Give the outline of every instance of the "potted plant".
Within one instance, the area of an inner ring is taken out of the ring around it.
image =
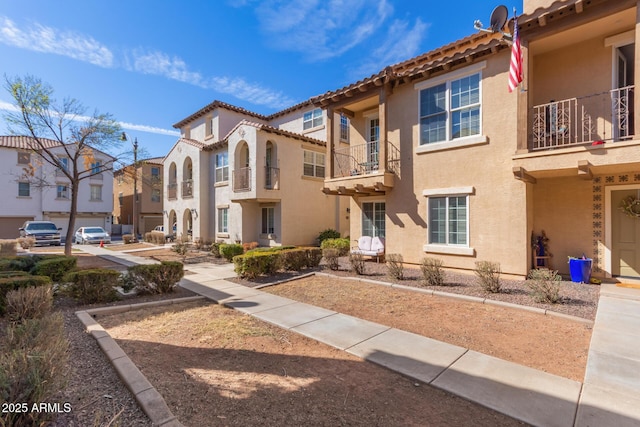
[[[582,258],[574,257],[570,256],[568,260],[571,279],[573,282],[580,283],[589,283],[592,269],[592,259],[588,258],[583,254]]]

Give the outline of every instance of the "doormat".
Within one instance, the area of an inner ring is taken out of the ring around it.
[[[640,284],[624,283],[616,283],[616,286],[619,287],[631,288],[636,289],[640,289]]]

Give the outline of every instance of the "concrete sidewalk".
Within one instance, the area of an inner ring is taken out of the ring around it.
[[[195,264],[184,266],[191,273],[181,280],[181,286],[215,301],[265,321],[343,350],[362,358],[465,398],[527,423],[539,426],[555,426],[638,425],[640,421],[640,341],[640,291],[603,285],[589,355],[585,384],[492,357],[463,348],[321,308],[273,295],[226,280],[235,276],[232,265]],[[143,261],[141,257],[89,246],[88,252],[125,264]]]

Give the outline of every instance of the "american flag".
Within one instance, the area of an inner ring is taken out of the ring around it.
[[[514,34],[511,55],[508,86],[509,88],[509,92],[513,91],[523,79],[523,67],[522,54],[519,36],[517,16],[514,16]]]

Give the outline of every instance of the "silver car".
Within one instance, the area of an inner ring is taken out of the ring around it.
[[[109,234],[101,227],[81,227],[75,232],[74,239],[75,244],[99,243],[101,242],[105,243],[111,243],[111,239]]]

